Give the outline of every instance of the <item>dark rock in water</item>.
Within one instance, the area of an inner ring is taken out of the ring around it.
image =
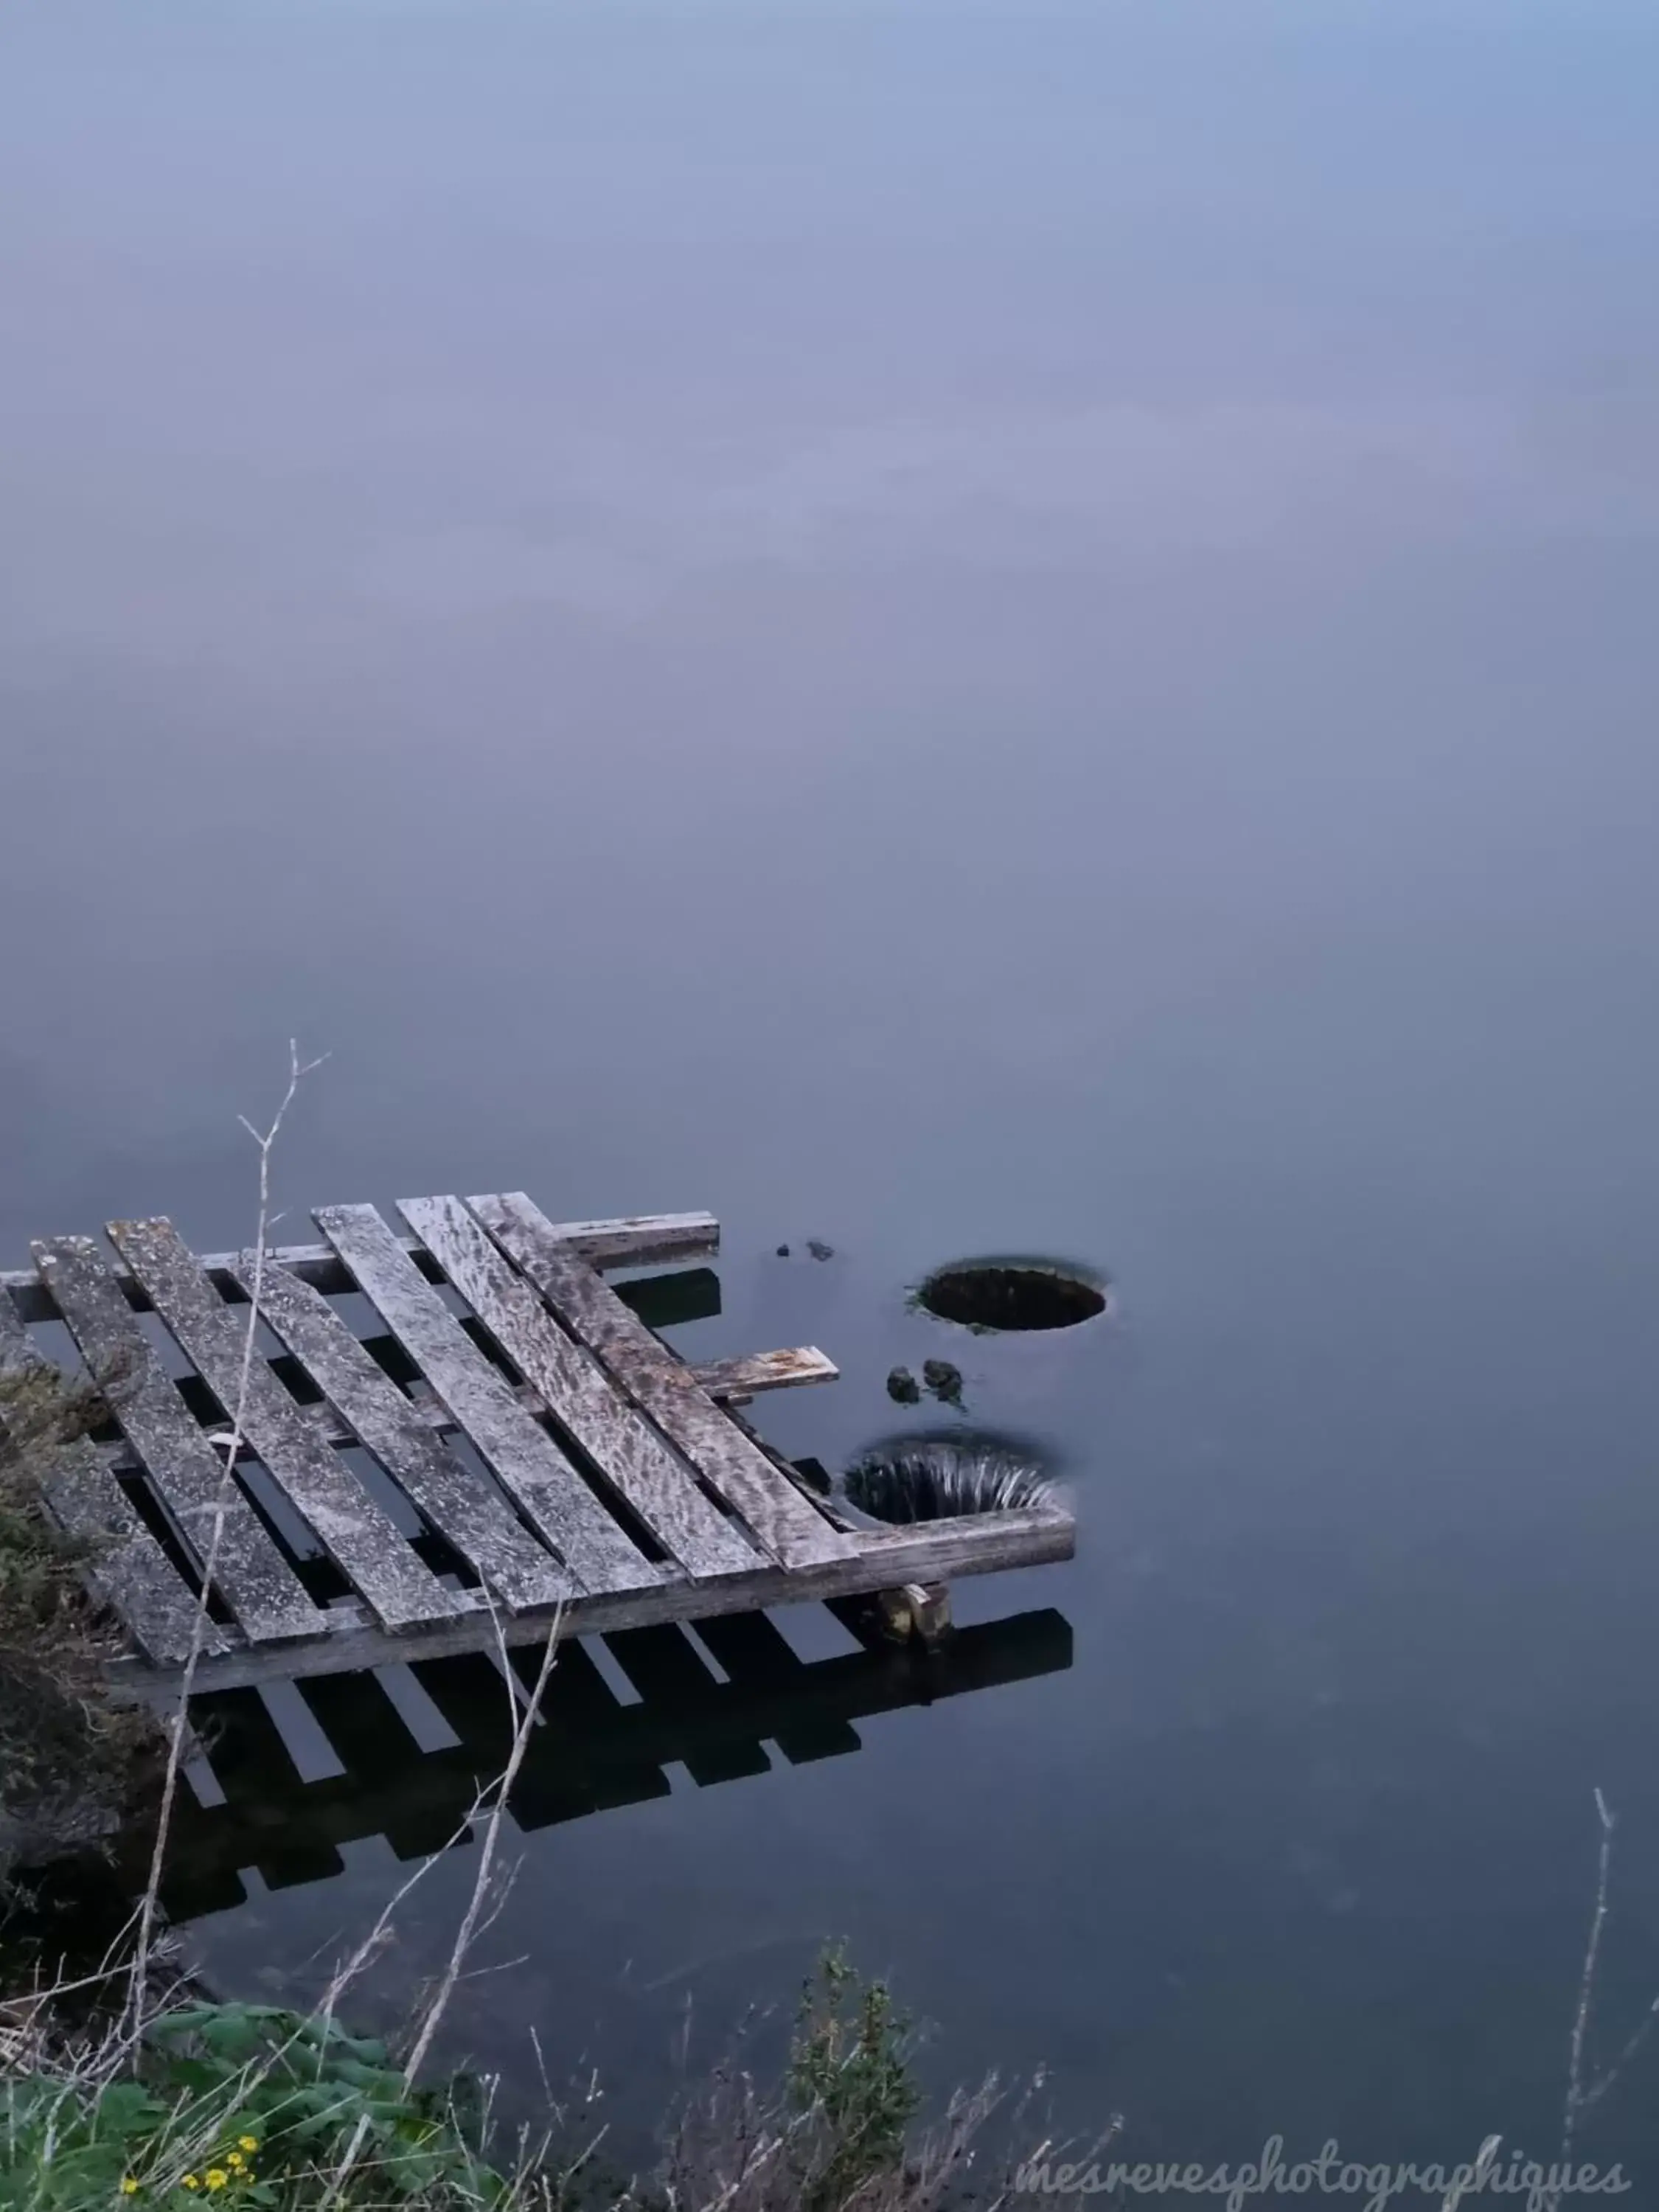
[[[791,1255],[791,1247],[787,1243],[781,1243],[776,1249],[776,1256],[781,1259],[788,1259]]]
[[[921,1393],[916,1379],[908,1368],[900,1366],[891,1370],[887,1379],[887,1389],[890,1397],[900,1403],[919,1403]]]
[[[804,1485],[818,1494],[827,1497],[832,1492],[832,1480],[823,1462],[815,1457],[808,1456],[793,1462],[795,1474]]]
[[[923,1379],[928,1389],[939,1399],[953,1402],[960,1398],[963,1388],[963,1376],[959,1369],[951,1363],[945,1360],[930,1358],[923,1363]]]
[[[834,1247],[817,1238],[808,1238],[806,1244],[806,1250],[815,1261],[826,1261],[834,1256]]]

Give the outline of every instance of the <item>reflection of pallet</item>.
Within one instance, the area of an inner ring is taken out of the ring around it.
[[[603,1267],[686,1258],[714,1249],[717,1225],[702,1215],[556,1225],[521,1194],[403,1201],[411,1237],[399,1237],[368,1206],[319,1211],[325,1245],[198,1261],[164,1219],[111,1224],[124,1273],[83,1237],[37,1243],[34,1274],[7,1277],[0,1300],[0,1364],[35,1358],[25,1323],[61,1320],[106,1389],[125,1450],[80,1446],[54,1474],[47,1501],[67,1526],[98,1535],[97,1582],[132,1636],[125,1679],[136,1693],[176,1678],[189,1650],[203,1581],[211,1562],[211,1615],[198,1681],[204,1691],[439,1656],[565,1634],[630,1630],[801,1600],[843,1598],[1070,1555],[1073,1523],[1058,1507],[1000,1512],[878,1533],[849,1528],[804,1490],[731,1408],[732,1400],[836,1372],[811,1348],[693,1368],[678,1358],[602,1277]],[[276,1340],[244,1369],[247,1304],[258,1267],[261,1315]],[[226,1476],[228,1409],[241,1399],[243,1449]]]
[[[508,1805],[523,1831],[668,1794],[665,1764],[681,1763],[701,1786],[769,1771],[768,1741],[793,1765],[858,1750],[854,1719],[1068,1668],[1072,1632],[1061,1615],[1046,1611],[957,1631],[947,1644],[927,1654],[880,1641],[830,1659],[804,1662],[764,1613],[723,1616],[699,1625],[698,1634],[724,1681],[677,1626],[623,1630],[605,1643],[641,1701],[626,1704],[613,1694],[583,1641],[562,1644]],[[204,1697],[198,1715],[223,1804],[179,1801],[171,1832],[165,1905],[176,1921],[227,1908],[245,1899],[240,1872],[252,1867],[268,1887],[296,1887],[343,1872],[342,1844],[382,1835],[400,1860],[424,1856],[457,1838],[480,1787],[505,1769],[510,1735],[507,1692],[497,1665],[482,1655],[416,1662],[412,1673],[458,1741],[451,1748],[422,1753],[380,1680],[367,1673],[305,1678],[296,1690],[343,1771],[309,1784],[301,1778],[283,1735],[258,1691],[241,1689]],[[515,1671],[533,1684],[540,1655],[515,1654]],[[139,1838],[128,1875],[142,1884],[149,1844]]]

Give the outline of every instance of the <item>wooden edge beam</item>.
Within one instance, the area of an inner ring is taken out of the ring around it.
[[[716,1217],[704,1212],[559,1224],[555,1233],[596,1268],[646,1266],[705,1256],[719,1251],[720,1229]],[[325,1294],[336,1295],[355,1291],[356,1285],[331,1247],[320,1243],[271,1248],[265,1256]],[[0,1272],[0,1287],[10,1295],[20,1319],[26,1323],[59,1320],[57,1305],[33,1268]],[[198,1263],[230,1304],[247,1302],[233,1273],[241,1254],[221,1253],[201,1255]],[[129,1269],[115,1266],[112,1270],[135,1311],[150,1310],[150,1301]],[[405,1236],[398,1240],[411,1256],[424,1253],[418,1239]]]
[[[793,1571],[774,1566],[721,1578],[678,1581],[645,1589],[583,1595],[556,1612],[545,1609],[492,1618],[487,1605],[477,1601],[468,1616],[393,1635],[373,1626],[367,1608],[354,1600],[329,1608],[330,1634],[295,1646],[234,1650],[201,1661],[194,1684],[198,1693],[284,1679],[340,1673],[494,1648],[498,1631],[509,1644],[542,1644],[552,1630],[567,1638],[792,1603],[857,1596],[1069,1559],[1075,1551],[1075,1519],[1069,1511],[1048,1506],[956,1517],[878,1533],[860,1532],[850,1553]],[[178,1675],[128,1658],[113,1663],[109,1676],[116,1697],[149,1703],[176,1685]]]

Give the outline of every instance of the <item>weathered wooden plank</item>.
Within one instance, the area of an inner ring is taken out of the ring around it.
[[[246,1327],[204,1276],[169,1220],[159,1218],[110,1223],[107,1231],[168,1328],[222,1405],[232,1409],[241,1400],[241,1428],[259,1462],[342,1571],[388,1629],[428,1625],[455,1614],[459,1598],[423,1563],[398,1527],[340,1457],[319,1438],[311,1423],[261,1356],[246,1362],[246,1391],[241,1389]]]
[[[538,1534],[556,1547],[573,1575],[586,1591],[647,1589],[665,1580],[664,1571],[647,1559],[599,1504],[559,1446],[516,1400],[503,1376],[484,1358],[373,1206],[347,1206],[319,1210],[313,1217],[368,1296]]]
[[[811,1346],[691,1364],[690,1371],[705,1389],[730,1405],[764,1392],[838,1379],[840,1370]],[[410,1415],[437,1436],[457,1433],[461,1425],[422,1380],[410,1384],[408,1396],[392,1386]],[[348,1447],[364,1439],[335,1406],[325,1401],[302,1405],[301,1410],[322,1440],[337,1447]],[[515,1398],[533,1417],[547,1416],[550,1409],[543,1395],[526,1382],[511,1386]],[[295,1284],[303,1293],[312,1295],[310,1284],[270,1267],[272,1255],[267,1253],[264,1281],[265,1304],[270,1304],[273,1284]],[[123,1443],[102,1447],[111,1466],[124,1472],[137,1469],[137,1462]],[[384,1368],[363,1348],[376,1375],[387,1381]],[[340,1323],[352,1344],[364,1345]],[[243,1256],[251,1269],[252,1255]]]
[[[795,1571],[769,1565],[751,1575],[704,1583],[683,1578],[649,1590],[580,1596],[561,1612],[561,1637],[599,1633],[666,1620],[696,1620],[721,1613],[866,1594],[911,1583],[940,1581],[1066,1559],[1075,1550],[1075,1522],[1068,1511],[1033,1507],[921,1523],[889,1532],[855,1534],[849,1555]],[[368,1620],[363,1607],[342,1605],[331,1610],[328,1639],[307,1648],[300,1667],[277,1655],[234,1650],[203,1668],[204,1683],[234,1686],[299,1673],[329,1673],[495,1647],[496,1626],[481,1604],[471,1615],[433,1629],[408,1632],[393,1643]],[[509,1646],[544,1642],[554,1615],[527,1613],[501,1617],[500,1632]],[[145,1698],[167,1678],[135,1661],[112,1670],[118,1694]]]
[[[719,1223],[711,1213],[690,1212],[555,1224],[555,1233],[600,1268],[669,1264],[716,1252],[720,1243]],[[325,1243],[267,1248],[267,1266],[273,1261],[326,1294],[340,1294],[354,1287],[348,1271],[332,1247]],[[60,1319],[50,1291],[32,1269],[0,1271],[0,1289],[9,1293],[25,1323]],[[198,1264],[221,1290],[234,1295],[234,1272],[240,1255],[221,1252],[199,1256]],[[116,1270],[124,1291],[136,1291],[144,1310],[143,1295],[126,1270]],[[419,1249],[415,1239],[403,1238],[402,1248],[412,1254]]]
[[[802,1346],[691,1364],[690,1371],[699,1386],[713,1399],[750,1397],[762,1393],[839,1380],[840,1371],[834,1362],[815,1346]]]
[[[161,1665],[183,1665],[198,1632],[198,1599],[146,1527],[106,1459],[88,1438],[67,1442],[54,1453],[40,1487],[44,1506],[64,1533],[88,1542],[87,1579],[94,1594],[112,1610],[150,1661]],[[0,1377],[52,1372],[51,1364],[35,1352],[9,1298],[0,1297]],[[228,1648],[210,1617],[199,1623],[200,1649],[216,1652]],[[0,1409],[0,1443],[5,1439],[6,1418]]]
[[[123,1374],[113,1407],[117,1419],[202,1568],[214,1556],[213,1583],[224,1596],[241,1629],[254,1643],[322,1636],[328,1626],[189,1411],[129,1309],[118,1283],[91,1238],[71,1237],[33,1244],[37,1265],[59,1311],[93,1372]]]
[[[623,1395],[594,1358],[561,1328],[534,1291],[456,1197],[399,1200],[399,1211],[501,1347],[544,1400],[556,1419],[667,1552],[690,1574],[703,1577],[746,1571],[759,1565],[757,1552],[737,1523],[719,1511],[698,1487],[693,1470]]]
[[[526,1195],[512,1194],[472,1197],[467,1202],[507,1253],[546,1297],[565,1324],[604,1360],[614,1377],[735,1510],[768,1553],[792,1569],[848,1556],[850,1539],[830,1526],[799,1490],[738,1431],[687,1370],[635,1316],[586,1260],[574,1255]]]
[[[445,1451],[429,1419],[386,1374],[319,1291],[271,1264],[268,1255],[261,1281],[261,1308],[265,1318],[331,1402],[329,1407],[298,1409],[331,1443],[362,1441],[428,1522],[477,1572],[488,1588],[513,1609],[550,1605],[575,1594],[576,1585],[565,1570],[520,1524],[500,1499]],[[245,1254],[234,1272],[251,1293],[256,1255]]]

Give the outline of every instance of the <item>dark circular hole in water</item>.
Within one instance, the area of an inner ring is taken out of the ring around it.
[[[1054,1494],[1054,1485],[1045,1468],[1032,1453],[1017,1445],[972,1434],[963,1437],[927,1437],[897,1438],[866,1449],[847,1469],[842,1486],[849,1502],[873,1518],[897,1525],[1042,1504]]]
[[[1008,1331],[1051,1330],[1079,1325],[1103,1313],[1107,1302],[1103,1289],[1083,1275],[1055,1267],[1016,1262],[963,1262],[939,1269],[927,1279],[917,1295],[923,1308],[940,1319],[975,1328]]]

